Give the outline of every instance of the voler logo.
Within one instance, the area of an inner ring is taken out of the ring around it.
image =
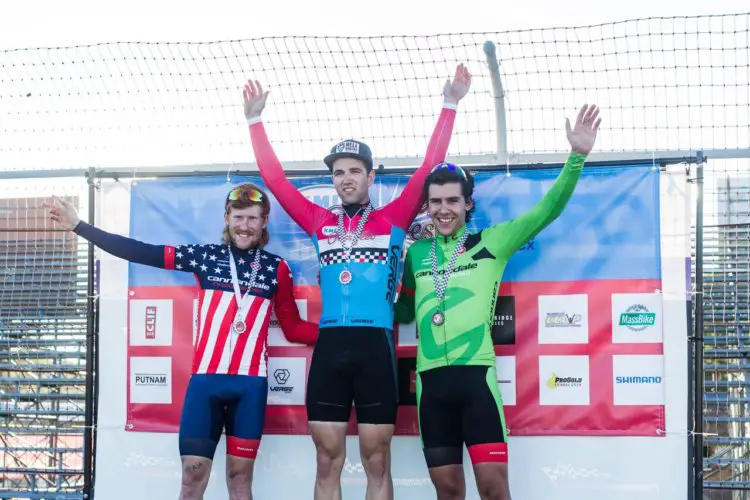
[[[564,387],[581,387],[583,380],[581,377],[558,377],[554,371],[548,379],[546,384],[548,388],[553,389]]]
[[[545,327],[556,328],[562,327],[564,328],[575,327],[581,327],[582,323],[582,315],[577,313],[569,314],[562,312],[548,312],[545,319]]]
[[[624,326],[633,331],[642,331],[655,324],[656,317],[656,313],[652,312],[643,304],[633,304],[626,309],[626,312],[620,314],[619,323],[620,326]]]

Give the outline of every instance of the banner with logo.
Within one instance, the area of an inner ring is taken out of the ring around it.
[[[659,175],[650,165],[585,168],[578,186],[562,215],[511,258],[502,280],[492,325],[497,361],[497,375],[510,435],[625,435],[660,436],[665,426],[660,252]],[[190,375],[193,347],[197,340],[197,291],[193,275],[130,264],[129,270],[127,430],[177,432],[181,408]],[[224,226],[223,209],[226,192],[245,181],[264,185],[258,177],[192,178],[140,181],[132,187],[130,236],[143,242],[168,245],[218,243]],[[267,433],[306,434],[305,387],[312,348],[290,343],[284,337],[274,316],[269,337]],[[511,173],[482,171],[476,174],[475,211],[469,227],[474,232],[522,214],[540,200],[560,172],[558,167]],[[292,268],[297,302],[302,317],[317,322],[321,311],[315,250],[309,238],[272,198],[269,250],[286,259]],[[413,324],[396,326],[400,407],[396,433],[403,435],[418,435],[414,381],[417,335]],[[291,178],[291,181],[309,199],[334,211],[340,202],[328,177]],[[378,176],[370,191],[373,204],[382,207],[401,192],[409,176],[387,174]],[[431,236],[433,228],[425,211],[408,228],[406,247],[414,240]],[[357,432],[353,412],[350,432]]]

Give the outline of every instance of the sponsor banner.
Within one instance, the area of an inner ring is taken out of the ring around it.
[[[613,360],[613,392],[615,405],[663,405],[665,395],[663,379],[664,375],[664,361],[662,355],[614,355]]]
[[[515,344],[516,327],[515,324],[515,297],[501,295],[497,298],[492,325],[492,335],[493,345],[511,345]]]
[[[172,346],[173,313],[173,301],[161,299],[150,300],[142,299],[136,299],[129,302],[130,330],[129,342],[131,346]]]
[[[130,381],[130,403],[171,404],[172,400],[172,372],[171,367],[172,361],[170,357],[129,357]]]
[[[539,344],[584,344],[588,342],[588,297],[584,294],[576,295],[561,295],[557,296],[547,295],[539,296]]]
[[[539,356],[540,405],[559,405],[563,406],[572,405],[583,405],[588,406],[590,402],[590,373],[588,356]]]
[[[629,294],[625,293],[612,293],[612,342],[617,343],[659,343],[663,341],[662,330],[662,294],[650,293]]]
[[[512,406],[516,405],[516,360],[515,356],[496,356],[496,376],[502,399],[504,406]]]
[[[489,326],[495,348],[498,386],[503,397],[508,426],[512,435],[657,435],[656,429],[663,428],[663,403],[644,387],[617,386],[617,377],[638,377],[615,363],[617,356],[661,356],[661,297],[652,292],[661,288],[659,258],[658,173],[646,166],[598,168],[593,176],[584,170],[579,186],[561,216],[521,248],[509,261]],[[162,358],[171,360],[170,389],[145,385],[162,379],[140,379],[141,387],[131,377],[128,396],[127,430],[137,431],[177,432],[182,403],[192,367],[193,346],[199,343],[197,318],[198,296],[193,275],[131,264],[129,276],[128,358]],[[229,187],[249,181],[263,185],[257,177],[237,177],[228,185],[223,178],[163,179],[139,182],[132,188],[130,237],[154,244],[208,243],[218,241],[223,227],[223,200]],[[307,371],[313,348],[289,343],[281,333],[275,315],[271,317],[268,344],[268,401],[265,433],[309,434],[304,404]],[[545,193],[560,170],[546,169],[507,176],[483,171],[476,174],[476,210],[469,229],[474,232],[525,213]],[[292,270],[300,316],[316,323],[320,319],[321,301],[316,250],[312,242],[271,196],[270,250],[286,259]],[[417,435],[415,354],[419,336],[414,323],[395,326],[399,405],[396,435]],[[336,212],[341,204],[327,178],[294,178],[290,181],[309,199]],[[370,192],[374,205],[383,206],[400,193],[409,176],[379,175]],[[433,229],[427,213],[420,213],[407,230],[404,254],[413,241],[432,235]],[[162,324],[169,322],[161,304],[171,303],[171,330]],[[352,411],[349,433],[356,434],[356,412]],[[640,220],[638,227],[622,224],[622,220]],[[334,226],[322,230],[333,235]],[[170,203],[163,202],[168,191]]]
[[[269,358],[268,365],[268,405],[305,405],[307,365],[307,358],[285,357],[275,357]]]

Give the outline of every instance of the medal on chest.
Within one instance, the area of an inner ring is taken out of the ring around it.
[[[447,267],[442,275],[439,275],[437,263],[437,236],[432,240],[431,255],[432,278],[438,303],[436,310],[432,316],[432,323],[436,326],[442,326],[445,321],[445,315],[443,311],[443,299],[447,286],[448,281],[453,272],[458,255],[463,251],[464,245],[469,234],[466,230],[457,243],[450,257]]]

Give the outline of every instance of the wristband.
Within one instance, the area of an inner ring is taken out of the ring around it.
[[[251,126],[257,123],[260,123],[262,120],[260,116],[255,117],[247,118],[247,122],[248,126]]]
[[[444,101],[442,107],[448,109],[457,110],[457,104],[452,103],[445,101]]]

